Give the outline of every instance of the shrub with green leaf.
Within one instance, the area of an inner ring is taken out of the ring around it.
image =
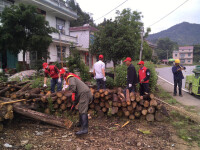
[[[123,65],[119,65],[116,67],[115,74],[115,85],[121,87],[125,87],[127,82],[127,67],[124,63]],[[155,67],[153,63],[148,61],[145,61],[145,67],[147,67],[150,71],[150,81],[149,79],[150,91],[153,92],[154,92],[157,84],[157,75],[155,69]],[[138,74],[139,66],[137,65],[138,61],[135,61],[131,63],[134,65],[134,66],[136,70],[137,76]]]
[[[88,81],[90,80],[89,67],[86,65],[85,64],[81,59],[79,51],[75,48],[74,48],[70,50],[70,54],[71,54],[66,60],[66,65],[69,69],[70,72],[75,73],[73,72],[78,71],[80,72],[80,76],[83,81]]]
[[[112,89],[114,86],[114,79],[108,76],[106,76],[106,88]]]
[[[127,82],[127,66],[123,64],[124,65],[120,65],[116,66],[115,71],[115,86],[120,87],[125,87]]]

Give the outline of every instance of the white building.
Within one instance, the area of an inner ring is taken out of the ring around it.
[[[77,37],[77,43],[78,41],[77,48],[80,52],[81,57],[84,63],[88,66],[89,66],[90,69],[92,69],[93,65],[97,60],[97,56],[96,55],[92,55],[89,53],[89,49],[90,43],[91,45],[94,39],[94,32],[95,32],[99,31],[97,29],[93,27],[88,24],[83,25],[85,26],[74,27],[70,27],[70,35],[76,37]]]
[[[59,33],[55,33],[51,34],[53,41],[49,47],[48,49],[50,57],[47,61],[50,63],[58,61],[58,63],[61,59],[61,53],[60,44],[62,47],[62,53],[64,57],[68,57],[69,55],[69,47],[72,43],[77,44],[77,38],[75,37],[70,36],[69,28],[70,26],[70,21],[75,20],[78,18],[77,13],[73,11],[69,8],[67,6],[62,0],[15,0],[15,4],[21,3],[34,5],[35,6],[39,9],[40,13],[44,15],[50,26],[55,28],[59,30],[61,28],[61,32],[60,36]],[[30,63],[30,55],[28,52],[26,55],[26,61],[29,65]],[[22,53],[18,54],[18,61],[22,61],[23,60]]]

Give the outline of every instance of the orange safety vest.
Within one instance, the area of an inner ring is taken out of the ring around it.
[[[146,76],[146,72],[147,68],[144,66],[141,70],[141,67],[138,72],[139,72],[139,82],[141,83],[141,80],[145,78]],[[142,82],[143,83],[149,83],[149,80]]]

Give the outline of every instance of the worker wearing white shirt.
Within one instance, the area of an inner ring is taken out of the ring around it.
[[[106,89],[105,83],[106,79],[105,74],[105,63],[103,61],[103,55],[99,55],[99,61],[95,63],[93,69],[94,79],[96,80],[97,84],[97,90],[99,90],[102,85],[103,90],[104,89]]]

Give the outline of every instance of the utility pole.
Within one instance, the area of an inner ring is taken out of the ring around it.
[[[168,51],[170,50],[167,50],[167,61],[168,59]],[[167,63],[168,65],[168,60]]]
[[[59,26],[59,41],[61,53],[61,65],[63,69],[63,60],[62,51],[61,38],[61,34],[62,26]]]
[[[143,37],[144,27],[141,27],[141,44],[140,55],[139,60],[141,61],[142,60],[142,56],[143,46]]]

